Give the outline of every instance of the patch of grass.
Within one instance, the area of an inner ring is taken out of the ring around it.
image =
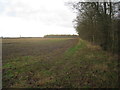
[[[80,39],[79,39],[78,43],[74,46],[73,47],[68,49],[65,53],[65,55],[72,55],[73,54],[80,49],[87,47],[86,46],[86,45],[85,41],[84,41]]]

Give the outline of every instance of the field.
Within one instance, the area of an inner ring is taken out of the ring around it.
[[[89,88],[104,87],[108,88],[112,87],[113,88],[118,87],[118,70],[117,65],[118,67],[117,59],[117,55],[113,55],[110,53],[104,51],[98,46],[77,38],[71,39],[73,38],[56,38],[52,39],[44,38],[21,38],[19,39],[3,39],[2,41],[3,45],[2,49],[3,59],[3,68],[2,66],[3,72],[3,88]]]

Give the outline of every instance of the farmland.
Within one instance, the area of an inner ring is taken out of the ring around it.
[[[91,43],[85,41],[78,38],[27,38],[20,38],[16,39],[4,39],[2,40],[3,68],[2,66],[3,72],[3,88],[77,88],[108,87],[118,87],[118,70],[117,55],[113,55],[110,53],[103,51],[100,47],[96,45],[92,45]]]

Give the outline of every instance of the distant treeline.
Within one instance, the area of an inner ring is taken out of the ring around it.
[[[44,38],[78,38],[78,35],[45,35]]]

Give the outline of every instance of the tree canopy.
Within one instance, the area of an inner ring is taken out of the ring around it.
[[[119,48],[120,44],[119,43],[119,24],[120,24],[116,18],[115,19],[116,10],[119,10],[115,7],[119,4],[116,4],[112,2],[108,1],[110,2],[79,2],[73,3],[71,4],[74,10],[75,9],[77,11],[77,15],[75,21],[74,19],[75,24],[74,26],[79,35],[79,37],[85,40],[92,42],[93,44],[97,44],[101,46],[104,50],[112,51],[113,52],[117,52]]]

